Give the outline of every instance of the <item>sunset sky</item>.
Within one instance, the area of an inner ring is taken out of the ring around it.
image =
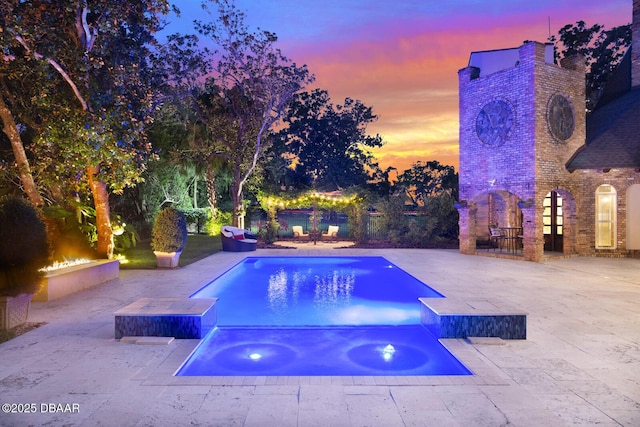
[[[260,28],[274,32],[279,37],[278,46],[286,56],[299,64],[306,64],[316,77],[313,87],[327,89],[334,104],[342,104],[346,96],[354,98],[373,108],[379,119],[367,129],[369,134],[381,134],[386,145],[375,152],[382,167],[394,166],[401,172],[417,161],[435,160],[458,168],[458,70],[467,66],[470,52],[516,47],[526,40],[544,42],[564,25],[583,20],[587,25],[602,24],[608,29],[631,22],[632,0],[385,0],[236,0],[237,7],[246,12],[247,22],[252,29]],[[187,32],[194,18],[208,20],[196,0],[175,0],[182,12],[179,31]]]

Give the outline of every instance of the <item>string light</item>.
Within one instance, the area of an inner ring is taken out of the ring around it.
[[[314,192],[292,198],[288,198],[275,196],[266,196],[262,197],[262,201],[268,208],[276,207],[283,209],[287,207],[297,208],[308,207],[315,203],[319,207],[334,207],[338,205],[348,205],[356,203],[360,200],[357,195],[344,196],[343,194],[338,195],[324,194],[317,192]]]

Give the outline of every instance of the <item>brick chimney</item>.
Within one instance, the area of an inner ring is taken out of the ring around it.
[[[631,59],[631,63],[632,87],[640,86],[640,0],[633,0],[632,30]]]

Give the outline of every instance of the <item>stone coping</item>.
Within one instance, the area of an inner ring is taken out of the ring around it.
[[[142,298],[113,313],[117,316],[142,316],[146,315],[150,316],[167,315],[201,315],[208,310],[217,300],[217,298],[192,299],[186,298]]]
[[[527,315],[528,313],[511,305],[493,300],[481,299],[464,299],[464,300],[452,298],[419,298],[419,301],[430,308],[435,314],[440,315],[491,316],[514,316]]]

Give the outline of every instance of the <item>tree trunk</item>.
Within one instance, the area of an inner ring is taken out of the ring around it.
[[[94,201],[94,205],[96,213],[97,239],[97,252],[100,257],[111,259],[113,256],[114,245],[112,227],[111,229],[110,219],[109,196],[106,183],[95,178],[99,171],[99,166],[87,166],[87,172],[88,180]]]
[[[207,192],[207,196],[210,208],[212,220],[213,218],[214,220],[217,214],[216,209],[216,201],[217,197],[215,185],[216,179],[216,173],[213,167],[207,164],[205,171],[205,177]]]
[[[194,209],[198,209],[198,176],[197,173],[194,177],[193,182],[193,207]]]
[[[16,162],[20,179],[24,190],[30,200],[35,206],[40,207],[44,206],[44,201],[37,189],[31,172],[30,167],[18,129],[12,114],[10,110],[4,101],[0,93],[0,118],[4,124],[3,130],[10,141]]]
[[[238,168],[235,169],[233,182],[231,187],[232,205],[233,205],[232,212],[232,216],[233,226],[243,228],[243,218],[242,221],[240,217],[242,214],[242,192],[244,180],[240,180],[240,172]]]
[[[240,227],[241,226],[239,217],[241,213],[241,198],[238,191],[236,186],[234,185],[232,189],[232,206],[233,204],[232,213],[232,225],[236,227]]]

